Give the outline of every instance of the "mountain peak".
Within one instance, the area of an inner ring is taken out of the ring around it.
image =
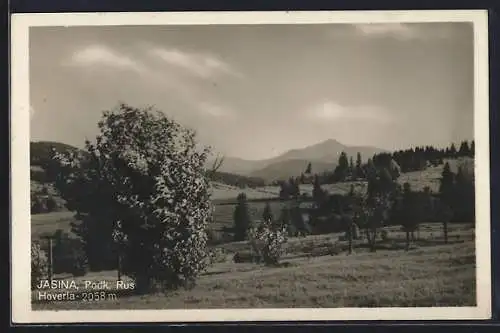
[[[338,140],[331,138],[329,139],[328,139],[322,142],[325,143],[332,143],[341,144]]]
[[[342,143],[335,139],[330,138],[330,139],[325,140],[312,146],[312,147],[317,146],[329,145],[330,146],[345,146]]]

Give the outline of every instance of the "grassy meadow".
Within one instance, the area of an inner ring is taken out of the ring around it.
[[[423,225],[409,253],[404,251],[404,233],[397,228],[387,228],[389,237],[386,241],[379,240],[379,247],[375,253],[369,252],[363,240],[356,241],[355,252],[350,256],[344,250],[347,243],[339,240],[340,234],[332,234],[290,239],[287,244],[287,253],[283,259],[284,267],[271,268],[252,263],[232,263],[232,253],[250,248],[246,241],[221,245],[225,254],[200,277],[194,289],[140,296],[127,294],[123,291],[110,289],[106,292],[114,296],[101,301],[87,302],[78,301],[48,302],[37,301],[37,290],[33,291],[33,306],[34,310],[106,309],[242,308],[313,307],[404,307],[427,306],[472,306],[476,305],[474,232],[471,225],[455,224],[450,227],[450,239],[448,244],[444,244],[440,224]],[[58,277],[77,280],[82,293],[84,280],[100,281],[105,279],[113,286],[116,282],[116,271],[90,273],[82,278]]]

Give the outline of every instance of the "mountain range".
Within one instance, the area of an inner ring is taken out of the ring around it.
[[[290,150],[278,156],[272,158],[259,160],[247,160],[237,157],[225,156],[223,163],[219,169],[219,172],[260,179],[269,182],[276,180],[282,180],[298,176],[305,171],[308,163],[311,163],[312,173],[322,173],[328,171],[333,171],[338,161],[340,154],[344,152],[355,161],[358,151],[361,155],[363,163],[375,154],[387,151],[376,147],[366,146],[347,146],[333,139],[330,139],[319,143],[302,148]],[[50,149],[53,147],[59,150],[77,150],[77,148],[58,142],[31,142],[31,165],[39,165],[44,160],[48,158]],[[209,169],[213,163],[213,158],[206,163]]]
[[[355,161],[358,151],[361,155],[362,161],[365,162],[375,154],[388,151],[376,147],[366,146],[347,146],[333,139],[327,140],[313,145],[298,149],[293,149],[273,158],[260,160],[247,160],[234,157],[226,156],[223,163],[218,171],[258,178],[261,178],[267,181],[282,179],[286,179],[292,176],[298,176],[304,172],[309,162],[312,168],[312,173],[321,173],[327,171],[333,171],[338,161],[340,154],[344,152]]]

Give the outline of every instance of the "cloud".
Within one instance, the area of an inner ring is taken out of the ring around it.
[[[167,76],[164,67],[155,66],[144,61],[139,57],[132,57],[128,55],[120,53],[109,47],[101,45],[90,45],[78,50],[63,64],[86,68],[99,65],[118,69],[131,71],[140,75],[142,79],[155,83],[156,86],[175,91],[175,98],[178,98],[192,109],[198,112],[202,115],[214,117],[223,117],[232,115],[232,112],[228,109],[212,102],[200,101],[199,94],[194,86],[186,79],[185,75],[176,75],[170,71]],[[164,49],[156,49],[154,53],[163,56],[162,60],[169,61],[173,64],[201,77],[209,77],[221,72],[237,75],[238,73],[232,70],[228,65],[213,57],[189,54],[177,51],[169,53]]]
[[[170,89],[176,91],[178,97],[182,98],[189,102],[192,98],[193,94],[192,87],[183,82],[182,78],[169,75],[165,75],[159,70],[148,65],[137,57],[133,57],[119,52],[109,47],[101,45],[91,45],[75,51],[72,55],[63,65],[80,67],[86,70],[95,66],[104,66],[108,68],[113,68],[121,70],[126,70],[140,75],[141,78],[145,80],[155,82],[157,86]]]
[[[237,77],[241,77],[242,75],[228,64],[222,61],[222,60],[210,55],[198,53],[191,53],[179,50],[180,49],[170,49],[155,47],[148,52],[153,56],[158,58],[172,66],[174,66],[182,69],[193,75],[203,78],[210,78],[219,74],[224,74]]]
[[[105,46],[99,45],[91,45],[75,52],[74,52],[69,62],[70,65],[83,66],[90,66],[100,64],[115,67],[129,69],[139,72],[145,71],[145,67],[140,63],[133,59],[125,55],[119,53]]]
[[[346,112],[345,108],[335,103],[328,101],[318,105],[312,109],[310,115],[315,118],[320,119],[336,119],[340,118],[344,116]]]
[[[214,117],[224,117],[231,116],[234,114],[227,109],[219,105],[212,103],[206,102],[202,102],[198,104],[198,109],[202,114]]]
[[[306,114],[309,119],[319,121],[331,121],[354,120],[384,122],[390,121],[391,118],[384,109],[374,106],[370,106],[366,105],[347,107],[331,101],[326,101],[316,105],[309,110]]]

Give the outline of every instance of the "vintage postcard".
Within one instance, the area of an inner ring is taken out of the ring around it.
[[[12,317],[13,323],[376,320],[487,319],[491,314],[488,62],[487,11],[230,12],[22,14],[12,15],[12,106],[11,110],[12,192]]]

